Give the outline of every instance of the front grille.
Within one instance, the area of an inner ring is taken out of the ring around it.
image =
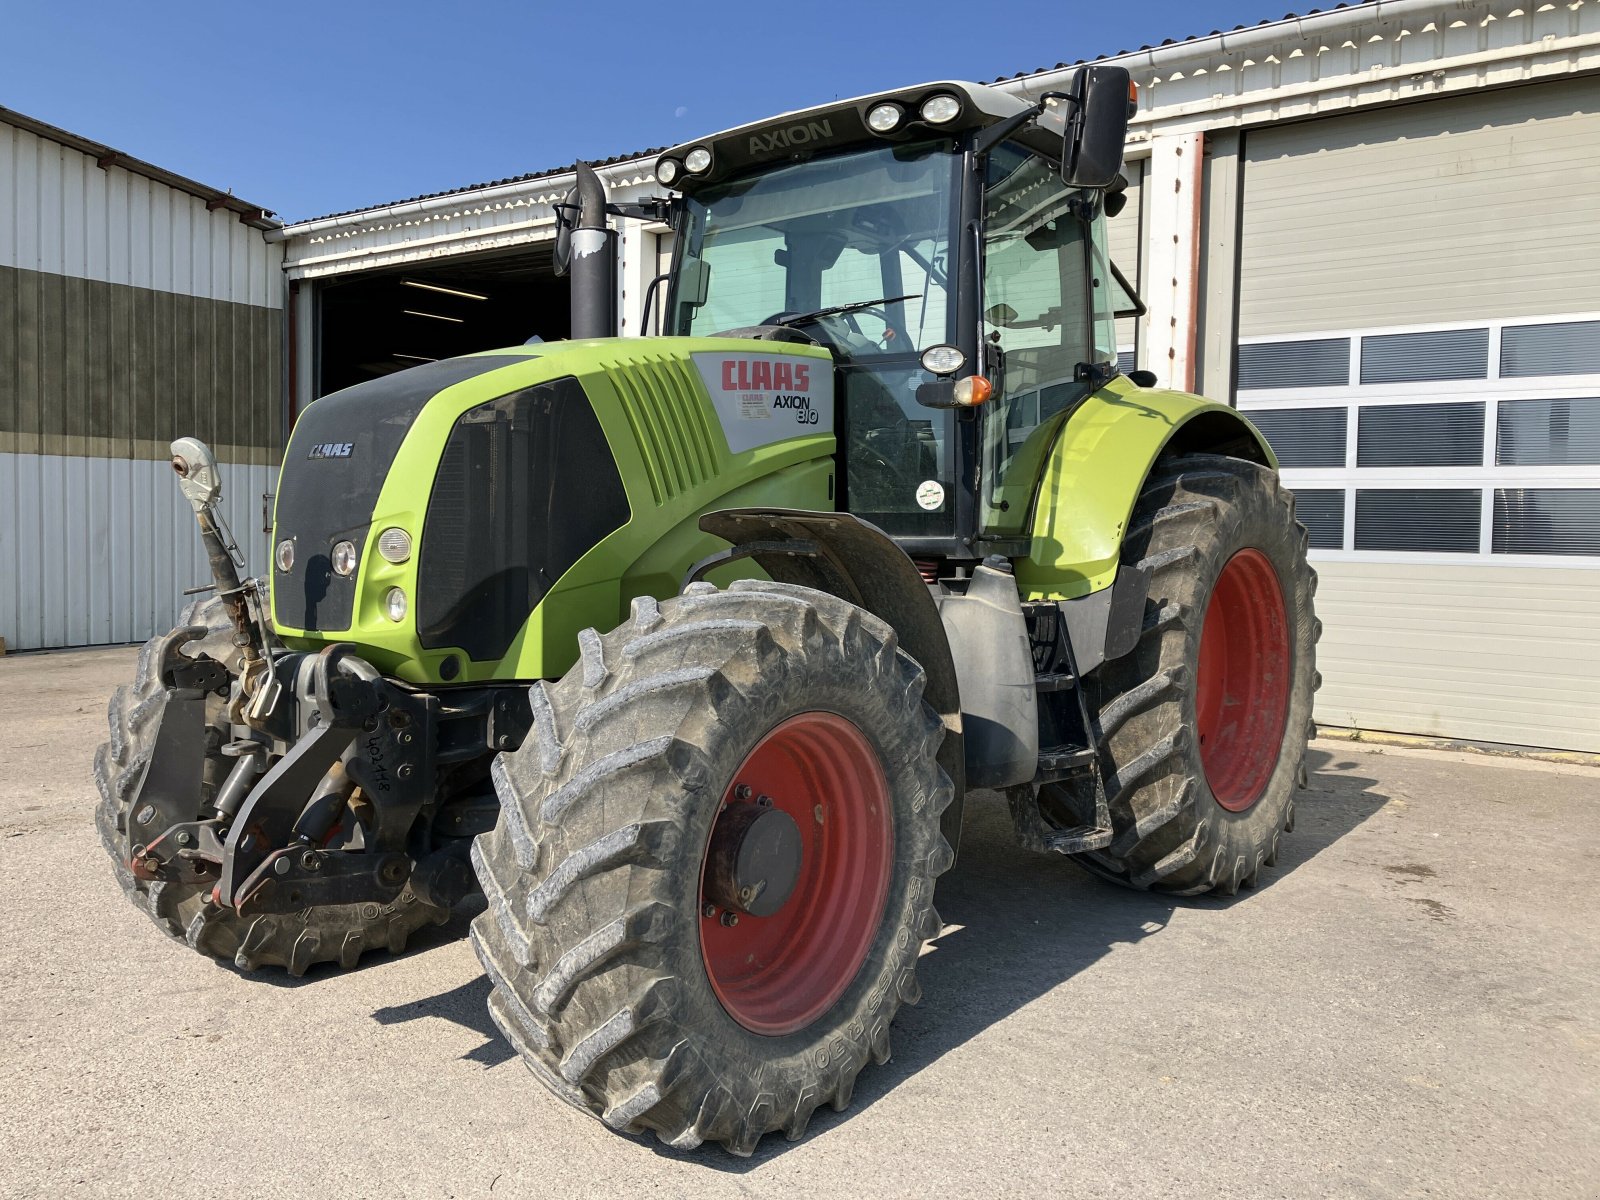
[[[420,642],[427,649],[456,648],[478,663],[501,659],[534,608],[565,571],[600,540],[628,522],[630,512],[620,475],[588,398],[576,379],[568,377],[519,391],[469,410],[458,419],[444,448],[428,503],[418,567],[417,623]]]
[[[274,571],[274,618],[282,628],[341,633],[352,626],[357,576],[335,575],[329,557],[334,544],[343,539],[363,547],[377,500],[404,439],[428,401],[444,388],[526,358],[501,355],[455,359],[419,366],[335,392],[310,404],[299,416],[285,454],[274,517],[274,538],[295,542],[295,563],[289,572]]]

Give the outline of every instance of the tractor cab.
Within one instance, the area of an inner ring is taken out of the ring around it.
[[[1108,259],[1104,218],[1120,208],[1121,140],[1127,117],[1127,79],[1087,73],[1073,95],[1052,96],[1036,106],[980,84],[937,83],[880,94],[736,129],[670,150],[657,161],[657,177],[683,193],[663,332],[680,335],[737,334],[778,341],[808,341],[828,348],[836,363],[843,509],[879,526],[919,558],[974,557],[974,546],[1020,534],[1026,508],[1009,495],[1031,493],[1042,455],[1027,452],[1033,431],[1116,374],[1115,317],[1140,311],[1130,289]],[[1075,113],[1116,124],[1114,155],[1062,169],[1087,132]]]

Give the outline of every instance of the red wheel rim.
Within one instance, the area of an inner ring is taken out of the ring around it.
[[[1288,706],[1290,675],[1289,632],[1282,589],[1272,563],[1257,549],[1243,549],[1234,554],[1223,568],[1208,603],[1200,641],[1196,706],[1200,757],[1210,791],[1223,808],[1237,813],[1247,810],[1261,797],[1280,757]]]
[[[754,748],[736,772],[723,798],[724,807],[744,798],[767,797],[794,820],[801,833],[803,851],[798,879],[786,903],[770,917],[718,910],[705,896],[705,855],[702,859],[701,947],[708,978],[719,1001],[734,1020],[754,1033],[776,1036],[805,1028],[828,1010],[855,978],[880,926],[891,873],[893,826],[887,781],[873,746],[854,723],[833,713],[817,711],[798,714],[775,727]]]

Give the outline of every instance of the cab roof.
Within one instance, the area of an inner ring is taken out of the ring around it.
[[[926,140],[983,128],[1025,111],[1031,106],[1022,99],[988,85],[946,80],[888,90],[769,117],[670,148],[657,161],[673,160],[680,170],[668,186],[690,192],[755,167],[805,158],[817,153],[864,145]],[[938,96],[955,96],[961,107],[953,119],[935,124],[920,117],[923,104]],[[868,112],[885,103],[895,104],[904,111],[900,123],[888,133],[877,133],[865,123]],[[1016,136],[1026,143],[1045,139],[1033,148],[1051,152],[1059,150],[1060,135],[1025,126]],[[692,174],[683,168],[686,155],[699,147],[711,152],[710,167]]]

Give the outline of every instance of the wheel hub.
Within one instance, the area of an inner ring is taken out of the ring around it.
[[[705,875],[705,899],[718,907],[760,917],[769,917],[777,913],[792,895],[802,867],[802,837],[797,823],[784,809],[773,806],[771,798],[763,796],[755,803],[736,801],[719,815],[708,850]]]
[[[775,1037],[805,1028],[823,1016],[857,976],[880,927],[893,868],[894,831],[889,787],[876,749],[856,723],[832,712],[810,711],[786,719],[760,739],[733,774],[702,857],[700,943],[708,981],[726,1012],[748,1031]]]

